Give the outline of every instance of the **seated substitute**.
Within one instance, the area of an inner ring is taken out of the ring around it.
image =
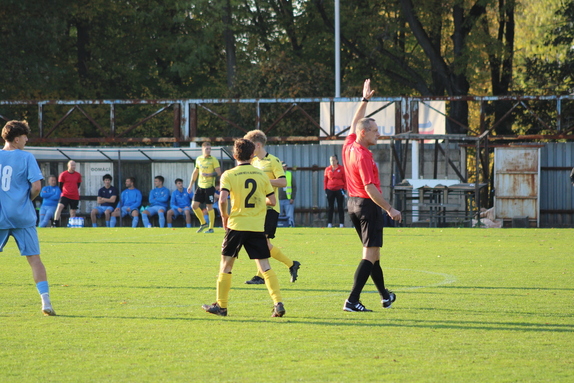
[[[110,223],[111,215],[115,208],[117,204],[117,200],[119,196],[119,191],[113,186],[111,184],[113,177],[109,174],[105,174],[103,177],[104,186],[98,190],[97,203],[101,206],[96,206],[91,212],[92,227],[97,227],[97,219],[103,215],[105,216],[106,227],[110,227]]]
[[[173,191],[171,196],[170,205],[171,209],[167,212],[167,224],[168,228],[171,228],[173,219],[177,219],[181,215],[185,215],[186,223],[186,228],[191,228],[191,196],[183,186],[183,180],[179,178],[175,180],[176,190]]]
[[[161,228],[165,227],[165,213],[168,209],[168,202],[170,198],[170,190],[163,186],[164,181],[164,177],[160,176],[156,176],[154,179],[154,184],[155,188],[150,191],[149,204],[142,213],[142,218],[144,227],[151,228],[152,226],[148,219],[158,214],[159,219],[159,225]]]
[[[221,188],[220,203],[223,225],[226,231],[222,246],[222,253],[220,265],[220,271],[217,282],[217,301],[210,305],[201,306],[206,312],[221,316],[227,316],[228,297],[231,286],[231,281],[233,264],[243,245],[250,259],[254,259],[265,280],[270,295],[274,303],[271,317],[282,317],[285,313],[277,276],[269,264],[270,253],[264,229],[267,205],[274,206],[276,203],[274,190],[267,175],[250,164],[256,146],[250,141],[245,139],[237,139],[234,145],[234,157],[239,165],[225,172],[221,178]],[[227,198],[231,195],[231,214],[227,213]]]
[[[130,214],[132,217],[132,226],[133,228],[137,227],[139,220],[139,209],[141,205],[142,197],[141,191],[135,188],[135,183],[136,181],[134,177],[128,177],[125,181],[126,189],[121,193],[120,202],[112,214],[110,221],[110,227],[115,227],[117,217],[123,217]]]
[[[38,227],[48,227],[50,224],[50,220],[52,219],[57,208],[61,193],[61,189],[57,185],[57,179],[55,175],[50,175],[48,179],[48,185],[43,187],[40,193],[40,197],[43,199],[39,215],[39,223]]]

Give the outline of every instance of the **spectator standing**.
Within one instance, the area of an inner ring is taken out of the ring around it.
[[[61,189],[57,185],[57,177],[51,174],[48,178],[48,185],[44,186],[40,192],[40,196],[42,199],[42,204],[40,210],[39,219],[39,227],[48,227],[52,218],[53,218],[60,198],[61,193]]]
[[[82,177],[80,173],[76,171],[77,163],[71,159],[67,165],[67,170],[63,171],[59,176],[58,182],[62,191],[58,206],[55,212],[54,217],[53,226],[56,227],[60,226],[60,220],[61,214],[64,209],[69,207],[70,218],[74,218],[76,216],[76,212],[79,206],[79,202],[80,198],[79,189],[82,181]]]
[[[158,214],[159,220],[159,225],[162,229],[165,227],[165,214],[168,209],[167,209],[171,194],[169,190],[163,186],[164,181],[164,177],[160,175],[154,178],[154,184],[155,188],[150,191],[149,204],[142,213],[142,218],[144,227],[151,228],[152,226],[148,219]]]
[[[280,204],[280,209],[281,215],[287,216],[289,220],[289,226],[295,227],[295,223],[294,210],[295,210],[294,201],[296,196],[297,188],[293,175],[291,171],[287,170],[287,164],[284,162],[282,162],[282,166],[284,171],[287,184],[284,188],[278,188],[278,193]]]
[[[202,145],[202,155],[197,157],[195,167],[187,190],[190,194],[197,179],[197,187],[193,196],[192,210],[200,222],[200,226],[196,233],[200,233],[206,230],[205,233],[214,233],[214,229],[215,213],[213,208],[216,178],[221,175],[221,171],[219,162],[217,158],[211,156],[211,142],[204,142]],[[206,205],[209,221],[209,226],[205,220],[203,212],[199,205],[203,203]]]
[[[6,122],[2,130],[2,137],[6,142],[0,153],[0,171],[2,188],[0,186],[0,251],[1,253],[10,236],[14,238],[22,256],[25,256],[32,270],[33,277],[42,302],[42,311],[45,316],[56,316],[50,300],[46,269],[40,258],[40,249],[36,226],[36,214],[32,201],[40,194],[43,176],[33,155],[23,150],[28,140],[30,129],[26,121],[13,121]]]
[[[105,174],[103,177],[104,186],[98,190],[97,203],[100,205],[92,209],[91,213],[92,227],[97,227],[97,218],[103,215],[105,216],[105,221],[106,227],[110,227],[110,222],[111,216],[117,204],[117,200],[119,196],[119,192],[118,189],[111,185],[113,179],[110,174]]]
[[[363,90],[363,98],[356,112],[351,125],[349,134],[346,138],[342,151],[345,167],[347,186],[349,194],[348,207],[348,214],[363,244],[362,259],[357,268],[354,277],[354,283],[350,294],[343,307],[343,311],[358,312],[372,311],[365,308],[360,301],[360,294],[370,275],[380,295],[383,308],[389,308],[396,299],[396,295],[385,288],[383,273],[380,263],[380,249],[383,243],[383,208],[393,220],[401,220],[401,213],[390,205],[383,196],[381,190],[378,168],[368,147],[376,144],[379,136],[378,126],[373,118],[364,118],[368,101],[374,93],[370,86],[370,80],[365,80]]]
[[[324,172],[324,189],[326,194],[328,205],[328,222],[327,227],[332,228],[335,200],[337,203],[339,219],[339,227],[344,227],[344,201],[346,186],[345,172],[343,166],[339,165],[337,156],[330,156],[330,163],[331,165],[326,168]]]
[[[171,209],[167,212],[167,224],[168,228],[172,228],[172,220],[175,219],[181,215],[184,215],[186,220],[186,227],[191,228],[191,196],[186,189],[183,188],[183,180],[179,178],[175,180],[176,189],[172,193],[170,201],[170,205]]]
[[[141,191],[135,188],[135,183],[136,181],[134,177],[128,177],[125,181],[125,185],[126,189],[121,193],[120,202],[112,214],[110,221],[110,227],[115,227],[117,217],[123,217],[127,215],[132,215],[132,228],[137,227],[139,220],[139,210],[142,200],[142,195]]]

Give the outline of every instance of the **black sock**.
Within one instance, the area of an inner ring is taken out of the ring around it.
[[[369,277],[370,276],[373,265],[371,262],[365,259],[362,259],[357,268],[354,277],[354,284],[351,292],[349,296],[348,300],[353,303],[359,301],[361,292]]]
[[[384,280],[383,272],[379,261],[376,261],[373,266],[372,270],[371,271],[371,278],[377,288],[382,299],[389,299],[389,295],[388,292],[385,287]]]

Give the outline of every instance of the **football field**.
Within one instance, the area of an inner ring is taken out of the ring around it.
[[[43,261],[47,268],[56,317],[42,317],[39,298],[27,262],[20,255],[12,238],[0,256],[0,382],[324,382],[574,382],[574,229],[450,229],[386,228],[381,260],[387,287],[398,295],[391,309],[383,309],[374,285],[369,280],[361,298],[370,313],[352,313],[341,311],[362,253],[358,235],[351,229],[301,228],[279,229],[274,243],[288,256],[302,263],[297,283],[290,283],[288,269],[273,259],[271,264],[278,274],[287,314],[282,318],[271,318],[272,302],[264,285],[247,285],[243,282],[255,275],[256,267],[243,251],[234,266],[228,318],[205,314],[200,305],[214,303],[223,230],[217,227],[214,234],[196,234],[194,229],[145,229],[118,228],[39,229]]]

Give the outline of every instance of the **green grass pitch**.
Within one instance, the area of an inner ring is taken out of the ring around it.
[[[56,317],[44,317],[28,264],[19,254],[12,238],[0,256],[0,382],[174,382],[290,382],[297,381],[310,382],[570,382],[574,381],[574,264],[572,242],[574,231],[566,229],[385,229],[382,263],[388,288],[397,293],[397,301],[391,309],[383,309],[373,284],[369,280],[361,300],[373,313],[349,313],[341,311],[361,255],[361,245],[353,229],[280,228],[274,242],[286,255],[302,263],[298,282],[291,284],[286,266],[271,260],[280,281],[287,314],[282,318],[271,318],[272,302],[264,285],[244,285],[255,273],[255,264],[243,253],[235,264],[228,317],[223,318],[204,313],[200,304],[213,303],[223,231],[217,228],[215,234],[196,234],[194,229],[90,229],[39,229],[43,260],[47,268]]]

